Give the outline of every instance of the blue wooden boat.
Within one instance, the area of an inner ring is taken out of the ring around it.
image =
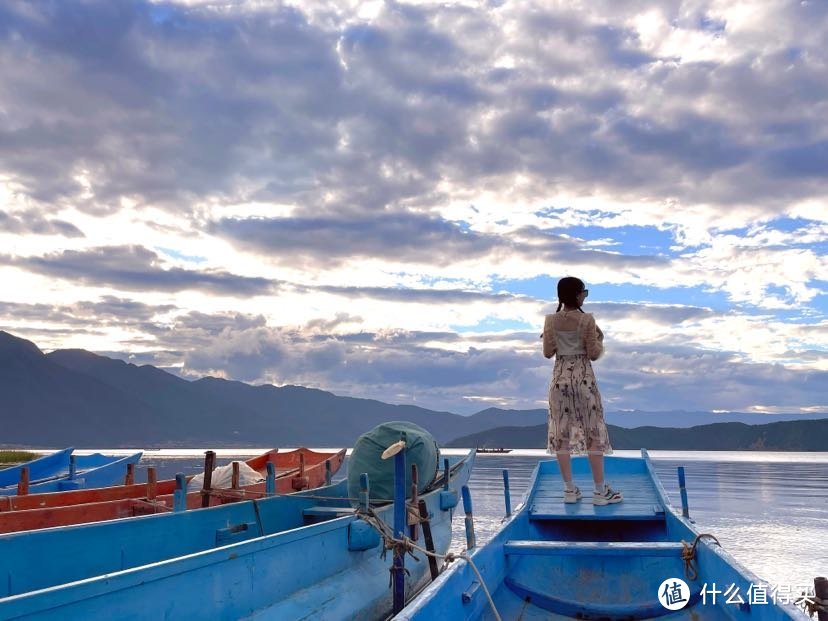
[[[12,486],[16,486],[21,476],[22,469],[25,467],[29,469],[29,477],[30,481],[49,478],[58,475],[59,473],[68,469],[73,448],[67,448],[62,450],[51,453],[25,463],[10,467],[0,470],[0,488]]]
[[[175,513],[0,535],[0,619],[111,619],[127,620],[188,619],[378,619],[387,617],[392,607],[389,573],[391,554],[384,558],[382,542],[376,530],[357,515],[347,495],[347,480],[333,485],[282,496]],[[455,459],[421,498],[426,503],[436,552],[445,553],[451,540],[451,521],[460,488],[467,483],[474,459],[474,453]],[[408,595],[416,593],[430,577],[427,558],[406,559]],[[372,508],[376,517],[389,525],[393,522],[393,502]]]
[[[681,515],[673,508],[644,450],[641,458],[606,457],[606,476],[625,494],[623,503],[593,507],[590,492],[575,504],[563,504],[563,486],[556,460],[539,463],[523,503],[488,543],[468,554],[471,561],[458,560],[393,618],[397,621],[473,620],[509,619],[561,621],[575,619],[611,621],[654,619],[660,617],[674,621],[742,620],[749,621],[805,620],[809,617],[791,604],[774,604],[769,586],[737,562],[710,537],[700,535],[682,506]],[[573,458],[573,479],[584,491],[593,489],[587,458]],[[695,543],[694,557],[687,566],[681,554]],[[687,589],[672,587],[680,580],[687,584]]]
[[[55,492],[86,488],[104,487],[123,481],[129,465],[136,465],[140,460],[143,452],[137,452],[126,457],[108,456],[98,453],[87,455],[67,455],[66,465],[54,468],[50,476],[32,481],[30,472],[30,482],[28,486],[28,494]],[[0,496],[16,495],[18,491],[17,481],[12,485],[0,488]]]

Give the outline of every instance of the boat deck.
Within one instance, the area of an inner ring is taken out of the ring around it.
[[[624,494],[624,500],[620,503],[602,506],[593,505],[592,496],[594,485],[589,472],[573,472],[573,482],[581,489],[583,496],[577,503],[567,504],[563,502],[564,485],[558,472],[539,473],[536,491],[531,500],[529,511],[529,520],[651,520],[660,521],[664,519],[664,507],[660,502],[653,482],[646,472],[633,472],[613,475],[611,486]]]

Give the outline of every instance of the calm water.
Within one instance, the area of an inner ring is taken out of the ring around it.
[[[816,575],[828,575],[828,453],[690,452],[650,451],[653,463],[674,505],[680,506],[676,473],[676,466],[685,465],[690,513],[700,531],[713,533],[727,550],[757,575],[774,585],[810,585]],[[479,543],[484,543],[496,532],[504,515],[502,469],[509,469],[513,509],[520,503],[537,460],[549,458],[543,451],[520,450],[504,455],[478,455],[469,485],[474,504],[475,526]],[[194,450],[146,452],[140,466],[157,466],[159,478],[171,478],[176,472],[195,473],[202,471],[203,450]],[[265,450],[246,449],[242,451],[218,450],[220,465],[234,458],[248,458]],[[458,550],[464,547],[462,511],[455,519],[453,548]],[[639,455],[633,451],[617,451],[617,455]],[[336,478],[346,476],[343,469]]]

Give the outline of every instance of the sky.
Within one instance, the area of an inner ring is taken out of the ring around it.
[[[556,310],[556,283],[561,276],[579,276],[590,290],[585,306],[605,333],[606,355],[594,364],[606,411],[731,411],[828,416],[828,3],[811,0],[478,2],[44,1],[5,0],[0,12],[0,328],[50,350],[77,347],[195,378],[210,375],[257,384],[297,385],[464,414],[489,408],[544,408],[551,368],[538,339],[545,314]]]

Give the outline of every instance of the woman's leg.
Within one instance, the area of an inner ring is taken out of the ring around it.
[[[565,483],[572,483],[572,475],[571,456],[568,451],[556,451],[556,455],[562,477]]]
[[[595,485],[595,489],[600,491],[603,490],[604,482],[604,455],[602,451],[588,451],[588,457]]]

